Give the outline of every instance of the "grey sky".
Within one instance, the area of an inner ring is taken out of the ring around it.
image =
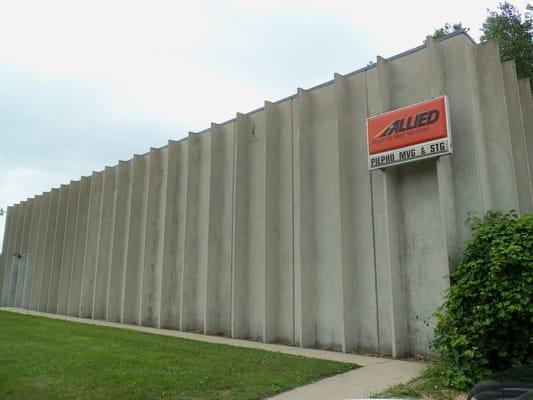
[[[294,93],[297,87],[309,87],[331,79],[334,72],[346,73],[364,66],[378,55],[387,57],[421,44],[427,34],[447,22],[463,22],[476,40],[487,8],[495,9],[498,1],[407,1],[399,2],[242,0],[226,1],[49,1],[0,0],[0,207],[5,207],[116,162],[165,144],[167,140],[184,137],[188,132],[206,129],[211,121],[221,122],[263,105],[263,100],[275,100]],[[0,241],[3,235],[5,217],[0,217]],[[521,11],[525,10],[526,1],[514,1]]]

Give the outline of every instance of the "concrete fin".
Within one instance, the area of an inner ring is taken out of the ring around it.
[[[29,247],[29,237],[31,226],[31,217],[33,202],[29,199],[27,199],[24,204],[23,213],[23,226],[20,247],[20,252],[22,256],[18,263],[19,267],[17,278],[15,291],[14,306],[17,307],[21,307],[27,268],[29,253],[28,251]]]
[[[530,80],[525,78],[519,80],[518,84],[519,86],[520,105],[522,113],[524,132],[524,140],[526,147],[526,152],[529,168],[529,174],[532,181],[532,187],[533,185],[533,98]]]
[[[99,254],[99,246],[100,242],[99,238],[102,208],[104,172],[95,172],[91,175],[90,184],[89,211],[87,225],[87,239],[85,245],[85,252],[81,292],[81,299],[79,315],[82,318],[92,318],[93,305],[95,282],[96,271]]]
[[[533,212],[533,182],[530,173],[530,167],[527,152],[527,147],[525,135],[525,129],[524,118],[522,114],[519,86],[514,62],[506,62],[502,64],[502,69],[504,82],[505,98],[507,107],[507,111],[513,162],[515,176],[517,181],[517,193],[519,206],[518,211],[523,214]]]
[[[53,249],[51,270],[49,290],[47,305],[47,312],[53,313],[57,313],[58,296],[62,257],[65,235],[65,225],[67,209],[68,193],[68,185],[61,185],[59,191],[58,207],[57,212]]]
[[[503,80],[502,66],[497,41],[488,41],[475,46],[475,54],[477,73],[481,119],[483,128],[480,133],[483,137],[482,141],[485,159],[485,164],[490,200],[488,209],[508,210],[512,209],[519,210],[516,179],[513,167],[513,157],[509,125],[509,120]]]
[[[7,291],[7,289],[4,289],[4,283],[6,282],[6,278],[4,276],[7,270],[7,265],[9,258],[8,254],[10,246],[11,231],[13,224],[13,210],[12,206],[9,206],[6,211],[6,217],[4,233],[1,256],[0,263],[0,303],[3,307],[4,303],[4,295]]]
[[[89,215],[90,195],[91,181],[91,177],[82,177],[80,180],[80,185],[75,218],[77,227],[74,239],[74,243],[72,271],[69,288],[69,293],[67,311],[68,315],[76,317],[80,316],[80,310],[82,287],[82,281],[84,273],[85,257],[85,250],[87,239]]]
[[[266,102],[265,109],[265,216],[265,321],[263,338],[265,342],[278,342],[290,344],[295,344],[295,322],[293,239],[293,145],[292,102],[277,104]]]
[[[203,332],[204,330],[207,271],[207,253],[210,185],[210,157],[211,135],[190,133],[188,138],[187,197],[185,240],[185,260],[182,272],[181,287],[182,298],[180,316],[180,329],[186,331]]]
[[[132,162],[131,169],[131,194],[128,230],[126,269],[124,287],[124,294],[122,318],[121,322],[131,324],[136,324],[140,325],[141,300],[141,296],[145,243],[146,220],[147,210],[147,186],[148,162],[147,157],[139,155],[135,155]]]
[[[108,289],[112,250],[115,213],[116,189],[116,167],[106,167],[103,173],[102,200],[99,229],[98,257],[95,269],[93,302],[92,307],[92,318],[103,320],[106,318],[106,312],[108,300]]]
[[[40,293],[42,284],[42,274],[46,244],[46,238],[48,218],[50,199],[50,192],[43,193],[42,198],[38,236],[36,255],[35,259],[36,259],[34,270],[34,276],[32,288],[32,297],[30,307],[33,310],[38,310],[39,308]]]
[[[2,306],[13,306],[12,302],[14,298],[14,290],[13,285],[17,282],[13,282],[13,274],[17,272],[14,269],[16,253],[18,252],[17,243],[17,239],[22,228],[23,211],[20,204],[12,206],[12,207],[9,211],[12,215],[13,221],[8,235],[9,241],[8,252],[6,253],[4,277],[4,287],[2,295]]]
[[[160,313],[160,326],[163,328],[180,329],[181,287],[181,281],[184,264],[185,229],[187,190],[187,169],[188,165],[187,158],[187,150],[188,142],[169,141],[168,146],[167,165],[165,214],[164,233],[162,278]]]
[[[132,184],[131,177],[131,166],[132,162],[124,161],[120,161],[118,165],[115,178],[116,192],[116,199],[114,203],[114,220],[112,238],[111,261],[107,291],[107,300],[105,317],[107,321],[120,322],[122,318],[126,272],[126,265],[128,250],[128,239]]]
[[[373,193],[375,238],[376,247],[380,243],[380,248],[376,250],[376,268],[380,345],[380,352],[390,353],[394,357],[402,356],[406,351],[407,327],[405,309],[405,294],[402,289],[403,276],[399,258],[400,252],[398,240],[400,236],[398,215],[397,172],[395,168],[391,168],[385,171],[371,171]],[[394,108],[392,103],[391,92],[392,78],[390,62],[379,56],[376,61],[374,96],[375,102],[369,115],[381,114]]]
[[[363,321],[377,321],[376,287],[374,259],[373,234],[371,181],[366,162],[367,152],[365,124],[368,112],[365,75],[350,79],[336,73],[334,80],[337,127],[339,146],[340,200],[341,225],[342,235],[341,241],[342,251],[342,286],[343,336],[342,348],[344,352],[360,351],[365,352],[378,347],[378,323],[363,323]],[[361,95],[356,98],[352,92]]]
[[[232,293],[231,280],[232,258],[233,217],[234,135],[235,123],[231,122],[223,125],[212,124],[211,131],[209,193],[208,237],[205,303],[204,332],[208,334],[220,334],[229,336],[231,332],[231,299]]]
[[[27,249],[28,257],[26,265],[26,270],[21,307],[29,310],[31,299],[32,285],[34,273],[36,247],[39,219],[41,196],[37,196],[29,201],[33,203],[31,215],[30,231],[28,239],[28,247]],[[1,282],[0,287],[1,289]]]
[[[234,228],[233,237],[233,305],[232,317],[233,323],[232,331],[233,337],[250,338],[256,340],[264,340],[265,316],[265,161],[265,121],[264,114],[254,114],[249,116],[242,114],[237,114],[235,125],[235,184],[233,224]]]
[[[146,228],[144,261],[141,296],[141,325],[146,326],[159,326],[159,319],[161,296],[162,272],[164,233],[165,208],[166,194],[166,178],[167,172],[166,155],[166,151],[151,148],[149,157],[147,207]]]
[[[451,156],[440,156],[437,161],[437,175],[439,194],[439,203],[442,221],[442,227],[444,231],[444,237],[446,241],[446,248],[450,273],[453,266],[460,256],[457,241],[457,229],[455,217],[456,216],[454,178],[452,161]],[[428,86],[430,90],[430,94],[432,98],[446,94],[445,81],[443,73],[440,49],[437,42],[431,35],[426,38],[427,72]]]
[[[38,311],[46,312],[48,303],[53,256],[55,234],[59,201],[59,189],[52,189],[50,193],[50,197],[47,221],[46,238],[44,244],[44,253],[42,259],[42,265],[40,291],[39,296]]]
[[[299,228],[300,232],[301,282],[301,309],[302,314],[301,337],[301,346],[315,346],[338,350],[342,349],[343,335],[342,300],[342,267],[340,205],[339,148],[336,119],[335,94],[333,85],[322,89],[321,93],[300,90],[298,96],[299,145],[300,155],[299,187],[300,193],[300,215]]]
[[[64,242],[62,254],[60,277],[57,307],[57,314],[67,315],[68,311],[68,303],[70,286],[70,282],[73,266],[75,237],[77,229],[76,220],[77,210],[77,206],[79,198],[80,181],[70,182],[68,193],[68,196],[66,208],[66,214],[64,236]]]

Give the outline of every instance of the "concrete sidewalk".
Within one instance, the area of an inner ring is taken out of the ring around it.
[[[23,314],[101,326],[105,326],[142,332],[212,343],[226,344],[233,346],[251,348],[321,359],[352,363],[360,365],[359,369],[321,380],[312,384],[300,387],[273,397],[271,399],[282,400],[302,399],[311,400],[317,399],[338,400],[368,397],[371,393],[385,389],[393,384],[404,383],[417,376],[424,367],[423,363],[357,355],[344,353],[257,342],[164,329],[146,327],[96,320],[79,318],[15,308],[2,308],[0,310]]]
[[[388,360],[367,365],[355,370],[342,374],[330,377],[308,385],[302,386],[287,392],[272,397],[269,399],[284,400],[338,400],[367,398],[374,393],[385,389],[392,385],[406,382],[419,375],[424,366],[422,363],[394,360]]]

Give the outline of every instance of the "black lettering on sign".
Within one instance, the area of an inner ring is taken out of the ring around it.
[[[428,112],[428,118],[427,125],[435,123],[438,119],[440,115],[439,110],[435,109]]]
[[[444,152],[446,149],[445,143],[441,142],[439,143],[432,144],[431,143],[430,148],[431,153],[438,152]]]
[[[413,157],[415,157],[415,149],[408,149],[399,152],[399,159],[402,160],[407,159]]]
[[[396,156],[392,153],[390,154],[379,156],[377,156],[371,159],[371,167],[373,167],[390,163],[394,162]]]

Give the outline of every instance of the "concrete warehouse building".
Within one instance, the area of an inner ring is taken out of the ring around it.
[[[436,41],[429,37],[424,45],[388,59],[377,57],[377,63],[308,90],[299,89],[297,94],[218,125],[167,145],[56,188],[8,208],[0,268],[1,305],[96,319],[351,352],[377,352],[397,357],[415,354],[429,355],[434,322],[431,316],[449,285],[450,270],[459,257],[471,230],[465,222],[471,212],[481,214],[490,209],[533,211],[533,102],[528,80],[517,80],[513,62],[501,63],[496,42],[476,44],[463,32]],[[453,154],[374,171],[368,169],[366,118],[442,95],[448,95]]]

